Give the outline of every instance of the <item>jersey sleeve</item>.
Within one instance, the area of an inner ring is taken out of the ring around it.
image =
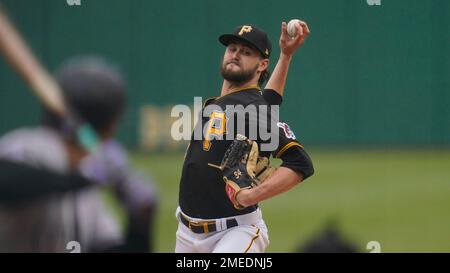
[[[282,161],[281,167],[286,167],[302,175],[304,180],[314,174],[314,170],[311,158],[305,150],[304,146],[299,142],[290,127],[286,122],[278,121],[277,124],[279,140],[279,144],[277,149],[272,152],[272,156],[275,158],[280,158]]]
[[[275,158],[280,158],[283,162],[280,166],[289,168],[299,174],[305,179],[313,175],[314,171],[312,161],[302,144],[298,141],[296,136],[288,124],[279,118],[279,114],[274,111],[274,107],[270,107],[271,109],[265,113],[259,110],[258,121],[254,120],[249,122],[258,122],[259,126],[259,131],[258,140],[261,156],[269,156],[271,155]]]
[[[252,129],[256,123],[258,129],[257,140],[260,152],[260,156],[267,157],[271,155],[275,158],[280,158],[283,162],[281,166],[289,168],[299,174],[305,179],[311,176],[314,172],[312,161],[310,157],[305,150],[303,146],[298,140],[288,124],[280,119],[279,111],[279,107],[275,105],[269,106],[263,97],[260,100],[254,101],[248,104],[254,105],[257,112],[256,116],[251,114],[246,117],[246,125],[251,127]],[[252,137],[251,130],[246,129],[247,135],[245,135],[254,141],[256,139]]]
[[[288,150],[293,147],[298,147],[302,149],[304,148],[303,145],[298,142],[295,135],[288,124],[286,122],[273,120],[271,121],[276,123],[276,127],[275,127],[277,131],[275,135],[273,136],[278,135],[278,143],[277,149],[276,149],[272,152],[272,156],[275,158],[281,158],[282,155]]]
[[[312,161],[308,154],[302,146],[293,145],[282,153],[280,156],[282,162],[281,166],[289,168],[297,173],[302,174],[304,180],[314,174],[314,169]]]
[[[268,105],[276,105],[280,106],[282,103],[282,96],[278,94],[275,90],[271,89],[264,89],[262,92],[263,97],[265,101],[266,101]]]

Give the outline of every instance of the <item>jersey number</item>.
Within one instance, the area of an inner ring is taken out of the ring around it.
[[[210,116],[209,122],[203,144],[203,150],[205,151],[209,151],[211,147],[211,141],[213,137],[217,138],[221,136],[226,133],[226,116],[224,112],[212,112]]]

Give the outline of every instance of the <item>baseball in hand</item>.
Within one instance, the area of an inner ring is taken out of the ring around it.
[[[295,38],[297,34],[296,31],[297,33],[296,25],[298,24],[300,25],[300,20],[296,19],[293,19],[289,21],[287,25],[287,31],[288,35],[292,38]],[[300,31],[299,35],[302,35],[303,33],[303,28],[300,26]]]

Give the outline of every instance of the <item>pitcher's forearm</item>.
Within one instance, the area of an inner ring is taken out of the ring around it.
[[[277,171],[263,183],[254,188],[242,191],[238,193],[237,198],[238,202],[245,207],[253,205],[265,200],[269,199],[284,192],[288,191],[298,184],[303,180],[303,177],[299,174],[288,168],[284,167],[279,167]]]
[[[266,86],[266,89],[270,89],[274,90],[281,96],[283,96],[286,81],[290,63],[292,59],[292,55],[289,56],[282,53],[281,53],[277,63],[268,82]]]

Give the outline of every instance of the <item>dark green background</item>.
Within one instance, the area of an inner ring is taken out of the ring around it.
[[[220,94],[221,81],[218,68],[224,49],[217,41],[218,35],[244,23],[254,23],[266,30],[275,45],[278,41],[281,21],[300,17],[309,23],[312,34],[296,55],[290,71],[282,113],[302,141],[308,144],[329,145],[351,144],[360,145],[377,145],[434,146],[450,144],[450,97],[449,93],[450,19],[450,2],[446,0],[425,1],[421,0],[381,0],[381,6],[369,6],[365,0],[251,1],[210,1],[81,0],[81,6],[68,6],[65,0],[2,0],[3,6],[45,65],[52,71],[67,57],[82,54],[99,54],[119,64],[128,78],[130,89],[130,105],[120,131],[120,138],[128,144],[137,144],[138,106],[145,104],[167,105],[193,103],[193,96],[212,96]],[[26,86],[2,59],[0,63],[0,134],[18,126],[35,124],[38,120],[39,107],[35,98],[29,94]],[[273,67],[279,53],[276,45],[271,59]]]

